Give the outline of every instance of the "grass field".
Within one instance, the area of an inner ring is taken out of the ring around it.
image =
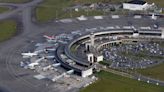
[[[97,77],[98,76],[100,80],[99,80],[95,83],[81,90],[80,92],[164,92],[164,87],[157,86],[155,85],[149,84],[142,82],[141,82],[127,78],[112,74],[107,72],[102,71],[99,73],[97,73]]]
[[[10,20],[5,20],[7,21],[0,21],[0,42],[1,42],[10,38],[16,34],[16,23],[15,22]]]
[[[41,22],[45,22],[45,21],[53,19],[58,18],[58,19],[63,18],[78,17],[82,15],[89,16],[97,15],[101,15],[104,13],[101,11],[81,11],[77,12],[73,11],[63,11],[63,9],[74,4],[79,3],[87,3],[102,2],[108,2],[106,1],[114,3],[120,3],[126,0],[120,0],[122,1],[118,0],[46,0],[38,6],[36,10],[36,16],[37,20]]]
[[[33,0],[0,0],[1,3],[23,3],[28,2]]]
[[[98,63],[106,66],[107,66],[111,65],[112,61],[108,61],[104,60],[105,61],[101,61]]]
[[[164,64],[160,64],[162,65],[155,66],[150,68],[137,70],[137,71],[143,75],[148,76],[152,78],[159,79],[159,80],[163,80],[164,82],[164,70],[163,72],[164,68]]]
[[[127,1],[129,0],[72,0],[76,3],[93,3],[102,2],[107,3],[105,2],[109,3],[107,2],[111,3],[115,3],[113,4],[120,3]]]
[[[3,12],[9,11],[9,8],[5,7],[0,7],[0,13],[5,13]]]
[[[161,48],[164,48],[164,42],[160,42],[162,43],[159,43]]]
[[[144,0],[147,1],[149,3],[154,3],[159,6],[162,7],[164,7],[164,0]]]
[[[77,17],[81,15],[89,16],[98,15],[103,15],[103,12],[101,11],[88,11],[90,12],[85,11],[81,11],[77,12],[73,11],[63,11],[64,8],[70,6],[74,4],[81,3],[89,3],[102,2],[117,3],[121,3],[129,0],[46,0],[38,6],[36,10],[36,16],[37,20],[41,22],[45,22],[49,20],[57,18],[57,19],[64,18]],[[150,3],[154,2],[160,6],[163,6],[164,4],[164,0],[146,0]],[[127,11],[117,11],[119,12],[114,12],[114,14],[117,13],[119,13],[117,14],[123,13]]]

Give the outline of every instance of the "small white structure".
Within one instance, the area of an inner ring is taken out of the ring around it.
[[[103,61],[103,55],[98,55],[93,58],[95,58],[95,62],[98,62]]]
[[[94,46],[94,42],[95,38],[94,40],[95,35],[92,33],[90,35],[91,42],[91,46],[95,47]]]
[[[82,16],[76,18],[80,21],[88,20],[87,19],[84,15],[80,15]]]
[[[84,77],[88,77],[88,76],[93,74],[93,69],[91,68],[87,70],[81,72],[81,76]]]
[[[75,8],[75,11],[78,12],[80,10],[77,8]]]
[[[95,62],[94,61],[94,54],[90,53],[88,55],[87,53],[88,61],[91,63]]]
[[[154,12],[151,17],[151,19],[156,20],[157,18],[157,16],[155,16]]]
[[[94,16],[94,19],[103,19],[103,16]]]
[[[162,38],[164,39],[164,28],[162,28],[162,32],[161,37]]]
[[[139,35],[139,33],[138,32],[134,32],[133,35],[133,37],[138,37]]]
[[[146,10],[149,6],[147,2],[140,0],[134,0],[127,2],[123,3],[123,9],[134,10]]]
[[[111,15],[112,19],[116,19],[120,18],[119,15],[112,15],[112,17]]]

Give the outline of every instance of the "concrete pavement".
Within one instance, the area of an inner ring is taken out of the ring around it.
[[[137,20],[132,17],[128,17],[122,16],[118,19],[112,19],[111,16],[107,16],[100,20],[92,19],[94,18],[90,17],[85,21],[80,21],[76,19],[71,19],[75,21],[69,23],[57,22],[55,22],[60,20],[55,20],[49,23],[42,24],[33,22],[31,19],[35,17],[31,13],[37,4],[41,2],[43,0],[35,0],[33,1],[25,4],[15,5],[13,5],[18,7],[14,10],[6,13],[0,14],[0,19],[6,19],[11,18],[15,16],[19,17],[19,21],[22,21],[23,27],[22,32],[16,36],[9,40],[0,44],[0,90],[2,90],[5,92],[54,92],[58,92],[58,91],[55,87],[55,85],[46,81],[39,81],[32,78],[32,75],[36,74],[35,72],[22,69],[19,65],[22,60],[20,53],[23,52],[34,49],[34,43],[42,41],[42,35],[45,34],[51,34],[49,35],[56,34],[54,35],[61,33],[68,33],[76,30],[85,31],[86,28],[92,28],[104,26],[104,27],[111,26],[117,26],[115,25],[122,26],[120,27],[129,25],[129,21],[135,26],[139,27],[142,26],[148,26],[152,25],[156,22],[159,22],[160,26],[164,26],[164,21],[162,20],[163,18],[155,20],[152,20],[148,17]],[[49,86],[45,86],[48,82]]]

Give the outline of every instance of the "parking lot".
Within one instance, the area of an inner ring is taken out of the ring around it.
[[[139,43],[127,44],[121,44],[118,46],[110,46],[109,48],[105,49],[104,49],[103,53],[107,61],[109,60],[111,64],[110,67],[115,68],[127,68],[131,69],[138,68],[144,68],[151,67],[151,66],[159,64],[164,62],[163,60],[164,56],[164,48],[163,48],[158,44],[160,43],[152,42],[137,42]]]

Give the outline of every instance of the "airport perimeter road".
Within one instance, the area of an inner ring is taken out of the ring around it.
[[[0,14],[0,19],[6,19],[14,17],[18,17],[17,19],[22,22],[23,27],[21,27],[21,31],[18,35],[7,41],[0,44],[0,92],[59,92],[58,89],[54,83],[47,81],[34,79],[32,76],[38,74],[34,72],[35,71],[22,69],[20,66],[20,62],[22,61],[21,52],[26,52],[30,50],[31,51],[34,47],[35,43],[43,41],[42,36],[42,35],[46,34],[51,35],[55,34],[56,35],[60,33],[68,33],[72,31],[81,30],[82,32],[86,30],[84,29],[90,28],[109,27],[107,26],[120,27],[127,26],[132,24],[136,26],[136,27],[147,26],[153,26],[154,22],[158,22],[160,26],[164,26],[164,22],[163,19],[152,20],[149,17],[140,19],[135,19],[132,17],[126,17],[122,16],[118,19],[112,19],[111,16],[107,16],[102,19],[98,20],[91,17],[84,21],[80,21],[74,18],[75,19],[69,19],[72,21],[66,22],[68,23],[58,20],[52,20],[51,22],[42,24],[34,22],[33,19],[34,19],[34,15],[32,15],[33,10],[37,4],[41,2],[43,0],[35,0],[26,4],[12,5],[11,6],[19,6],[14,10],[6,13]],[[11,5],[8,4],[8,5],[6,3],[6,7]],[[5,4],[1,4],[1,5],[5,5]],[[72,92],[74,91],[69,91]]]

